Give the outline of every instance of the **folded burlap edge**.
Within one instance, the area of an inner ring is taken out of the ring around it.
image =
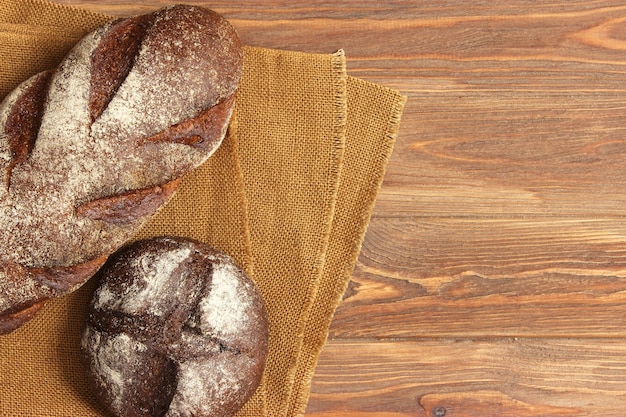
[[[305,338],[306,324],[315,304],[315,300],[318,294],[330,241],[331,234],[344,160],[346,143],[346,131],[348,116],[347,85],[347,72],[345,51],[340,49],[332,54],[331,62],[332,70],[336,76],[334,78],[334,89],[335,121],[333,142],[337,153],[336,170],[332,173],[336,181],[327,224],[325,224],[322,238],[325,243],[315,268],[317,276],[316,280],[311,285],[307,303],[304,308],[300,317],[300,328],[295,329],[298,340],[297,350],[287,374],[285,393],[286,402],[280,406],[280,415],[288,416],[288,412],[292,407],[290,401],[293,395],[300,361],[300,352]],[[312,378],[313,368],[310,373]],[[307,386],[311,385],[309,380]]]
[[[401,118],[407,97],[392,89],[359,79],[348,75],[347,82],[348,86],[360,84],[362,88],[367,88],[372,91],[377,90],[386,95],[391,102],[391,107],[386,115],[388,119],[387,129],[381,138],[380,149],[376,163],[379,168],[376,177],[371,178],[371,188],[359,214],[361,223],[350,233],[347,226],[334,222],[333,229],[342,228],[346,234],[353,237],[352,250],[351,254],[346,254],[345,263],[341,276],[337,276],[333,279],[332,271],[326,271],[323,277],[327,280],[319,287],[322,299],[315,299],[318,308],[317,314],[310,317],[305,328],[305,334],[309,336],[308,343],[304,343],[298,357],[298,368],[292,391],[298,395],[290,397],[289,406],[285,416],[303,416],[309,399],[312,382],[316,366],[329,335],[329,329],[337,307],[342,300],[357,262],[366,234],[368,225],[375,206],[376,198],[382,186],[387,166],[392,154],[399,130]],[[349,127],[347,131],[346,145],[349,149],[352,142]],[[315,321],[318,330],[310,329],[311,320]],[[348,99],[348,119],[354,121],[350,116],[350,102]],[[350,155],[346,155],[346,163],[350,163]],[[348,87],[348,94],[354,89]],[[339,198],[343,196],[340,189]]]

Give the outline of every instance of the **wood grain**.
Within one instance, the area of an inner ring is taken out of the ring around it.
[[[526,91],[496,92],[460,92],[422,93],[408,104],[408,114],[419,115],[411,132],[403,129],[386,180],[386,186],[379,197],[375,215],[400,217],[409,216],[477,216],[535,216],[614,217],[624,215],[626,194],[615,191],[626,188],[626,176],[622,168],[626,150],[626,128],[622,122],[624,111],[623,92],[530,92]],[[467,129],[468,123],[475,127]]]
[[[356,340],[333,341],[327,345],[316,371],[317,383],[308,410],[311,416],[363,417],[368,416],[422,417],[493,416],[623,416],[623,399],[626,394],[626,348],[622,342],[613,340],[507,339],[475,340],[448,340],[394,341],[373,343]]]
[[[623,416],[626,403],[626,153],[626,5],[616,0],[460,2],[456,0],[361,2],[355,0],[268,2],[216,0],[212,2],[188,1],[217,9],[232,21],[247,45],[325,53],[345,49],[349,74],[397,89],[408,96],[400,133],[351,284],[332,324],[330,338],[316,370],[307,416],[383,416]],[[109,14],[128,15],[162,7],[167,0],[135,2],[120,0],[55,0]]]
[[[371,223],[352,282],[343,302],[338,309],[331,328],[332,336],[338,338],[483,337],[487,336],[526,337],[546,336],[575,337],[626,337],[626,223],[622,221],[595,219],[578,220],[566,219],[459,219],[391,218],[375,218]]]

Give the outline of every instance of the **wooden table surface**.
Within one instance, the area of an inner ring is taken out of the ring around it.
[[[591,0],[467,2],[452,0],[374,1],[218,1],[200,2],[226,15],[248,45],[326,53],[345,49],[349,74],[396,89],[409,96],[397,142],[351,284],[335,318],[314,377],[307,416],[447,416],[626,416],[626,6],[624,2]],[[124,15],[153,9],[166,1],[55,0],[106,13]]]

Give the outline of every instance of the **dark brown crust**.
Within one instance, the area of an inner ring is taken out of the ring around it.
[[[33,278],[45,286],[61,293],[64,293],[73,287],[84,282],[95,274],[106,261],[108,257],[104,256],[99,258],[76,265],[64,267],[38,268],[30,268],[29,270]]]
[[[214,138],[221,134],[220,129],[230,117],[235,101],[235,93],[221,102],[199,114],[198,116],[175,125],[157,134],[145,139],[145,143],[157,143],[164,142],[179,143],[189,145],[198,148],[206,149],[214,145]]]
[[[42,300],[40,301],[13,313],[0,315],[0,334],[6,334],[20,327],[20,326],[33,318],[39,310],[43,307],[47,300]]]
[[[181,179],[179,178],[165,184],[115,195],[93,200],[78,206],[75,211],[76,215],[120,225],[134,222],[152,215],[166,202],[170,199],[179,186]]]
[[[25,268],[17,264],[4,266],[5,271],[9,269],[15,271],[12,275],[17,277],[28,275],[29,279],[34,280],[40,283],[42,291],[38,292],[31,301],[23,305],[17,305],[10,309],[0,314],[0,334],[5,334],[14,330],[32,318],[41,308],[49,298],[55,294],[63,294],[78,285],[84,282],[96,273],[101,266],[106,262],[107,256],[103,256],[77,265],[62,267],[38,268]]]
[[[89,106],[91,121],[96,120],[105,109],[128,74],[141,45],[145,32],[154,19],[155,14],[150,14],[128,19],[121,19],[113,23],[92,54],[91,61],[92,66],[90,99]]]
[[[254,284],[227,256],[200,242],[178,237],[159,237],[133,243],[115,254],[98,274],[100,283],[94,295],[82,340],[82,356],[95,393],[106,408],[115,416],[161,417],[171,407],[181,406],[174,399],[178,389],[186,385],[181,375],[181,366],[203,366],[213,374],[228,373],[221,383],[221,397],[211,397],[208,392],[196,392],[197,399],[212,406],[212,414],[205,414],[208,409],[191,411],[194,405],[186,404],[184,416],[209,417],[215,415],[230,416],[238,410],[259,385],[266,361],[269,335],[267,314],[263,301]],[[204,309],[212,291],[222,295],[226,287],[214,276],[215,270],[231,264],[228,274],[236,281],[240,296],[235,303],[247,317],[233,329],[221,329],[207,330],[207,317]],[[179,250],[188,250],[186,257],[164,277],[158,279],[160,291],[150,287],[151,298],[142,296],[147,280],[154,282],[153,273],[141,266],[146,259],[151,265],[167,260]],[[106,354],[107,367],[101,367],[102,359],[98,355],[102,346],[113,346],[120,335],[124,336],[129,344],[115,351],[108,350]],[[162,411],[139,411],[136,400],[140,393],[144,401],[168,405]],[[117,375],[123,375],[124,387],[120,392],[118,384],[113,390],[104,381],[111,370]],[[129,302],[137,311],[132,313],[117,304],[121,299],[123,303]],[[144,375],[154,368],[155,374],[149,377]],[[130,348],[136,343],[143,347],[137,349]],[[178,411],[171,409],[172,415],[178,415]],[[108,295],[101,299],[103,290]]]
[[[42,113],[44,108],[44,103],[52,75],[54,71],[46,71],[37,76],[32,84],[16,102],[8,116],[5,132],[12,156],[11,162],[7,166],[6,185],[7,191],[10,187],[11,174],[16,165],[25,161],[28,157],[34,146],[40,126]]]
[[[133,374],[144,383],[134,384],[127,385],[129,401],[127,405],[127,411],[123,417],[133,417],[164,416],[169,407],[172,396],[176,388],[176,364],[165,356],[158,352],[153,350],[147,350],[142,353],[133,370]],[[144,366],[148,362],[150,366]]]

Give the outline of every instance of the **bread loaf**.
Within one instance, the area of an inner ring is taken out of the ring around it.
[[[217,148],[225,135],[242,69],[242,47],[235,31],[224,18],[209,9],[189,6],[171,6],[146,15],[113,21],[89,34],[76,45],[56,69],[35,75],[10,93],[0,106],[0,225],[0,334],[13,330],[31,317],[47,299],[68,293],[90,278],[111,254],[129,240],[149,217],[173,195],[182,176],[205,161]]]
[[[253,281],[227,256],[201,243],[183,238],[162,237],[136,242],[116,253],[97,274],[98,284],[93,296],[86,325],[81,340],[81,353],[95,394],[108,411],[119,417],[228,417],[235,413],[258,387],[265,366],[268,344],[268,322],[264,303]]]

